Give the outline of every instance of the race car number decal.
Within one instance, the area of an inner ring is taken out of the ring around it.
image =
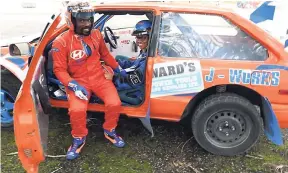
[[[181,60],[177,61],[169,62],[154,64],[152,84],[151,98],[163,96],[183,94],[192,93],[196,93],[202,91],[204,87],[202,76],[202,71],[201,66],[199,61],[193,60]]]

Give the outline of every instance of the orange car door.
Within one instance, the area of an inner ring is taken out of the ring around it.
[[[18,154],[21,161],[22,165],[27,172],[38,172],[38,167],[41,161],[45,160],[45,150],[47,149],[48,129],[49,118],[48,117],[49,108],[50,108],[48,100],[46,77],[44,65],[45,63],[45,58],[42,54],[45,47],[48,42],[50,37],[61,20],[60,15],[56,16],[54,15],[51,17],[52,21],[48,22],[39,42],[39,46],[38,46],[33,58],[29,69],[27,75],[19,92],[15,103],[14,112],[14,128],[15,138],[16,144],[18,148]]]

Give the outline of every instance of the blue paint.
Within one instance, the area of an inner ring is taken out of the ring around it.
[[[229,69],[229,83],[240,84],[242,74],[242,70],[240,69],[241,70],[237,69]]]
[[[260,65],[255,69],[258,70],[283,70],[288,71],[288,66],[276,65]]]
[[[285,41],[284,48],[288,47],[288,39]]]
[[[268,20],[272,20],[274,19],[275,7],[275,6],[268,5],[273,1],[267,1],[265,2],[253,12],[251,13],[250,18],[251,21],[257,24],[258,23]]]
[[[278,86],[280,82],[280,71],[268,71],[252,70],[234,69],[229,69],[229,83],[236,84],[249,84],[253,85],[272,86]]]
[[[208,82],[213,82],[214,77],[215,73],[215,68],[211,67],[210,70],[209,75],[205,75],[205,81]]]
[[[272,72],[271,86],[278,86],[280,82],[280,72],[275,71],[277,72]]]
[[[25,65],[26,64],[25,60],[24,60],[20,57],[7,57],[6,59],[17,65],[18,67],[22,69]]]
[[[271,104],[267,98],[263,98],[262,96],[263,111],[264,117],[264,132],[268,139],[272,141],[274,144],[279,145],[283,145],[282,133],[275,114],[272,108]]]
[[[243,79],[242,80],[243,84],[250,84],[251,78],[251,74],[249,73],[243,72],[242,76],[243,74]]]
[[[109,19],[110,15],[104,15],[100,17],[96,23],[96,26],[95,24],[93,28],[95,29],[101,26],[100,31],[102,31],[104,26],[105,22]]]
[[[30,51],[31,56],[33,57],[34,56],[35,48],[34,46],[31,46]]]
[[[154,137],[154,132],[151,124],[150,117],[150,103],[149,101],[148,108],[146,114],[147,115],[143,118],[139,118],[141,121],[144,127],[151,133],[151,137]]]
[[[251,85],[260,85],[261,79],[261,72],[259,71],[254,71],[253,73],[252,71],[251,78]],[[243,80],[245,80],[244,78]]]
[[[1,124],[11,124],[13,122],[13,118],[11,113],[14,108],[14,104],[15,98],[10,94],[6,91],[2,89],[0,91],[1,95],[0,99],[1,107]]]

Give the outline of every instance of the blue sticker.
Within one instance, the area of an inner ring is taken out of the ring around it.
[[[177,61],[167,62],[162,63],[158,63],[154,64],[153,69],[152,87],[151,94],[151,98],[172,95],[186,94],[195,93],[201,92],[204,88],[201,65],[200,66],[200,61],[192,60],[181,60]]]
[[[253,85],[270,86],[278,86],[280,83],[280,71],[270,71],[264,70],[266,71],[257,70],[253,70],[235,69],[229,69],[229,83],[236,84],[249,84]]]
[[[210,67],[210,70],[209,75],[205,75],[205,81],[208,82],[213,82],[215,72],[215,68],[214,67]]]
[[[24,60],[20,57],[7,57],[6,59],[10,61],[16,65],[20,68],[22,69],[26,64],[25,60]]]

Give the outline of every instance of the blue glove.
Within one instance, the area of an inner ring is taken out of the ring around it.
[[[119,74],[124,77],[126,77],[127,76],[127,72],[123,69],[122,69],[120,65],[114,70],[114,72]]]
[[[79,85],[77,81],[73,80],[72,81],[68,83],[68,87],[69,89],[74,91],[76,96],[81,99],[86,100],[88,100],[87,95],[88,97],[88,93],[87,91],[83,86]]]

